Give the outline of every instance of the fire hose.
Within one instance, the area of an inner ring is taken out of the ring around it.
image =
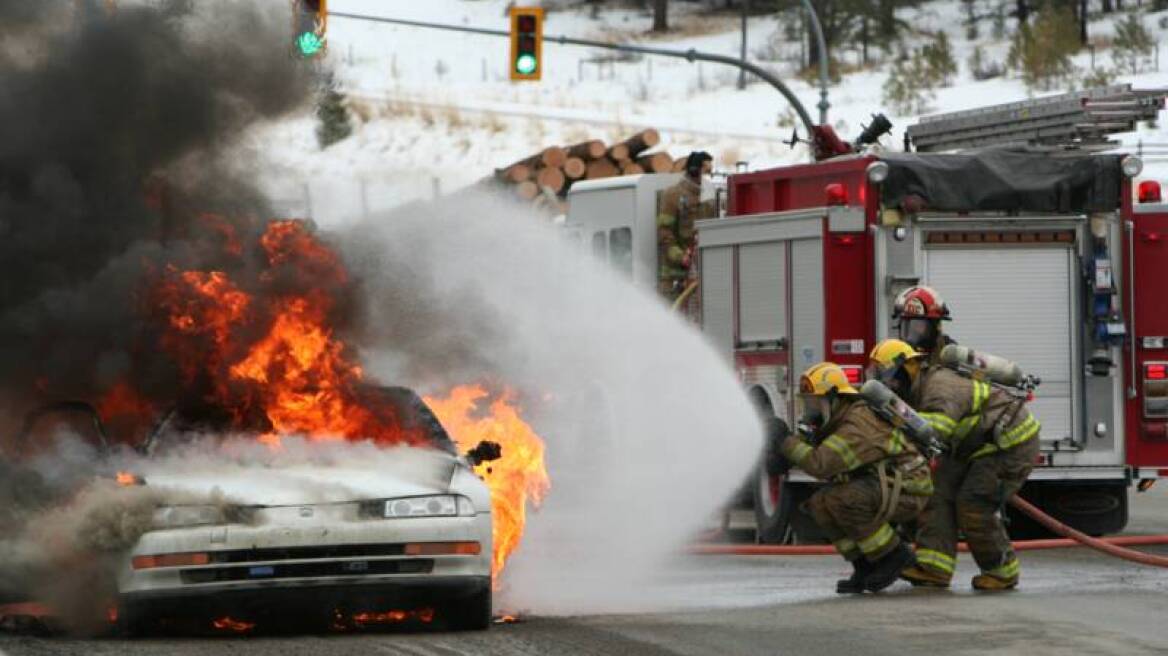
[[[1168,535],[1134,536],[1123,536],[1104,538],[1091,537],[1051,517],[1020,497],[1015,496],[1009,501],[1015,507],[1055,534],[1064,536],[1063,538],[1012,541],[1012,546],[1016,551],[1039,550],[1085,546],[1118,558],[1141,564],[1160,567],[1168,567],[1168,557],[1129,549],[1125,546],[1143,546],[1168,545]],[[695,544],[689,551],[695,555],[831,555],[836,553],[832,545],[758,545],[708,544]],[[959,551],[969,551],[966,543],[959,543]]]

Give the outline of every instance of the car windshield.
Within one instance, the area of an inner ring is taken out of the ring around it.
[[[420,397],[409,388],[390,386],[368,386],[359,391],[366,403],[388,409],[404,432],[417,432],[425,437],[427,445],[444,452],[457,455],[459,450],[442,425]],[[199,424],[185,419],[176,412],[172,412],[159,422],[158,427],[146,442],[143,449],[148,453],[154,453],[186,443],[206,435],[206,430],[200,430]]]

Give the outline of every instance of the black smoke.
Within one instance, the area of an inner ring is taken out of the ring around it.
[[[112,11],[103,0],[0,0],[0,409],[0,434],[10,435],[23,412],[43,401],[92,398],[131,373],[139,387],[161,397],[178,392],[175,364],[158,355],[142,321],[145,281],[169,265],[206,270],[247,265],[225,261],[221,233],[207,228],[206,213],[225,215],[241,237],[257,232],[270,214],[253,181],[256,173],[232,164],[230,154],[241,136],[256,124],[285,116],[309,102],[314,86],[311,67],[290,57],[288,16],[283,2],[214,0],[123,3]]]

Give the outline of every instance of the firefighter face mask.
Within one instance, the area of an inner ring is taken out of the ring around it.
[[[823,396],[808,394],[801,394],[800,398],[802,410],[800,422],[815,429],[821,428],[829,422],[831,415],[832,403],[827,397]]]
[[[882,368],[874,364],[869,366],[866,371],[867,377],[881,382],[900,398],[906,398],[911,389],[916,366],[911,363],[900,362],[899,364]],[[914,371],[909,370],[910,365],[914,367]]]
[[[939,329],[938,322],[934,320],[919,318],[901,319],[898,325],[899,338],[919,351],[931,351],[936,344],[939,336]]]

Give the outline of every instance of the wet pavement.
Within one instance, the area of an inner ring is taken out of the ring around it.
[[[15,656],[50,654],[235,654],[287,656],[330,654],[388,654],[448,656],[467,654],[693,654],[857,654],[876,655],[1024,653],[1028,656],[1077,654],[1168,654],[1168,571],[1120,561],[1082,548],[1021,553],[1024,571],[1020,591],[990,595],[974,593],[967,585],[976,569],[964,554],[952,591],[913,590],[902,582],[880,595],[841,597],[833,593],[834,582],[847,568],[835,557],[768,557],[698,556],[679,559],[667,578],[637,600],[654,611],[567,617],[525,617],[521,623],[495,626],[485,633],[398,632],[372,635],[77,640],[0,634],[0,651]],[[1134,495],[1128,534],[1168,533],[1168,484],[1161,484],[1146,494]],[[1168,548],[1154,547],[1145,550],[1168,554]]]

